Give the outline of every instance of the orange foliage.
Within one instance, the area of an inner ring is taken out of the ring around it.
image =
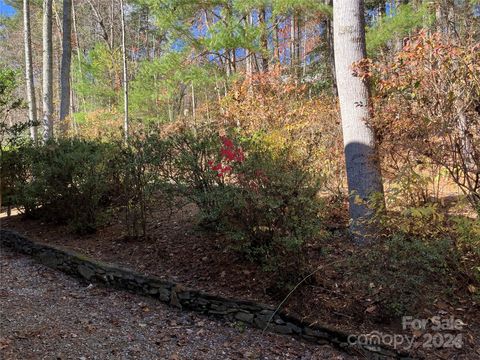
[[[84,114],[81,120],[76,123],[74,128],[70,129],[70,131],[73,135],[80,134],[82,138],[94,140],[95,139],[99,139],[101,140],[121,138],[123,135],[123,115],[115,111],[111,111],[103,109],[99,109]]]
[[[241,133],[258,136],[271,148],[280,148],[288,144],[294,145],[294,149],[300,153],[305,154],[307,150],[315,157],[315,169],[311,170],[323,173],[327,179],[329,190],[338,194],[344,190],[344,180],[343,146],[336,99],[326,96],[309,98],[306,85],[298,85],[282,77],[280,67],[267,73],[257,74],[250,81],[238,82],[222,103],[224,114],[220,126],[235,127]]]
[[[480,44],[469,41],[462,43],[458,40],[448,39],[439,34],[429,34],[422,32],[411,40],[393,60],[374,64],[372,71],[376,80],[376,93],[374,98],[375,116],[372,123],[380,140],[380,154],[396,166],[393,170],[398,172],[398,167],[407,164],[428,162],[446,169],[451,178],[467,196],[474,206],[479,206],[480,200]]]

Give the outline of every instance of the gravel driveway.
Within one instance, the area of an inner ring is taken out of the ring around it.
[[[354,359],[328,346],[316,346],[300,342],[292,338],[270,334],[262,334],[259,330],[246,328],[240,324],[230,324],[187,312],[182,312],[154,300],[119,291],[83,284],[63,274],[36,263],[27,257],[0,248],[0,359],[7,359],[143,359],[298,359]]]

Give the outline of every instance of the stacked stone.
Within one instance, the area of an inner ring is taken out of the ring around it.
[[[208,294],[201,291],[187,289],[180,285],[113,265],[90,259],[82,255],[60,247],[34,242],[10,230],[0,229],[0,244],[33,257],[43,264],[89,282],[93,282],[142,295],[152,297],[181,309],[186,309],[232,321],[239,321],[258,328],[281,334],[292,335],[317,344],[330,344],[348,351],[353,350],[348,343],[349,335],[339,331],[319,326],[311,326],[292,316],[276,311],[270,306],[250,301],[230,299]],[[405,355],[380,347],[364,347],[355,351],[361,351],[369,358],[381,359],[390,358],[406,358]]]

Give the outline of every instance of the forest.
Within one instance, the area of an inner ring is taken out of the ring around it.
[[[480,359],[480,0],[2,0],[0,10],[0,42],[0,357],[7,359],[385,359]],[[167,295],[144,279],[140,287],[108,278],[109,264],[114,264],[157,281],[171,281]],[[85,265],[59,265],[59,256],[73,257]],[[61,276],[62,272],[82,278],[80,283]]]

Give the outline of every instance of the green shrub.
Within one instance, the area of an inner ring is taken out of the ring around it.
[[[168,166],[167,158],[169,142],[163,140],[156,136],[135,136],[131,137],[127,146],[122,142],[112,143],[75,139],[52,141],[45,145],[37,147],[27,142],[2,152],[1,164],[2,176],[2,193],[6,204],[18,206],[24,211],[26,215],[62,224],[68,224],[74,232],[81,234],[94,232],[102,219],[105,208],[111,205],[125,210],[126,218],[125,225],[130,236],[146,236],[147,219],[157,192],[163,189],[167,177],[165,170]]]
[[[263,144],[261,139],[252,141],[248,139],[241,144],[245,147],[246,156],[244,161],[235,168],[233,174],[235,183],[230,204],[223,210],[224,214],[223,224],[239,242],[248,253],[254,256],[258,255],[262,258],[268,258],[285,250],[299,250],[304,241],[316,237],[322,228],[321,216],[324,207],[317,194],[322,187],[322,180],[315,171],[309,168],[306,154],[299,157],[291,147],[286,146],[274,150]]]
[[[465,278],[471,284],[470,289],[476,289],[479,280],[478,269],[480,230],[478,221],[462,217],[450,218],[438,208],[438,204],[428,204],[417,207],[406,207],[400,212],[388,212],[372,197],[371,204],[376,211],[373,221],[376,225],[376,237],[369,247],[354,254],[348,270],[353,274],[354,281],[363,293],[381,307],[381,313],[388,317],[397,317],[407,314],[415,314],[419,306],[432,304],[435,298],[450,295],[465,285]],[[462,279],[461,284],[457,285],[458,279]]]
[[[308,153],[301,153],[286,145],[279,149],[270,147],[263,142],[261,136],[248,137],[234,141],[232,136],[220,136],[202,129],[195,134],[191,133],[174,138],[175,157],[174,176],[183,194],[196,203],[200,209],[203,225],[215,228],[227,234],[235,240],[235,247],[245,253],[249,258],[263,263],[268,266],[278,266],[280,262],[294,252],[298,253],[305,240],[316,236],[322,228],[321,213],[324,207],[316,195],[321,187],[321,180],[317,174],[310,166]]]
[[[209,161],[218,157],[218,152],[221,145],[219,137],[212,131],[205,129],[201,129],[194,132],[190,131],[186,131],[169,136],[166,142],[170,152],[168,177],[170,182],[175,185],[176,191],[179,195],[188,199],[198,205],[200,212],[201,224],[206,228],[213,228],[217,227],[219,221],[222,216],[221,212],[222,204],[227,187],[223,180],[215,175],[217,174],[210,169]]]
[[[462,255],[461,258],[461,262],[464,267],[466,274],[473,274],[474,281],[478,284],[480,284],[480,219],[472,219],[461,216],[457,216],[452,219],[453,223],[453,231],[457,248],[458,248]],[[477,289],[477,293],[480,293]]]
[[[168,162],[170,149],[167,142],[163,140],[157,135],[149,135],[142,137],[135,135],[130,138],[127,147],[122,143],[117,144],[118,154],[115,165],[115,173],[118,177],[118,183],[121,184],[119,195],[119,203],[125,210],[125,221],[128,235],[132,237],[147,236],[147,221],[151,212],[155,200],[159,192],[163,196],[162,201],[169,201],[168,193],[166,191],[166,185]]]
[[[29,122],[11,125],[10,127],[7,123],[0,123],[0,205],[10,207],[14,205],[14,197],[19,183],[25,182],[28,177],[28,170],[26,158],[28,152],[22,151],[22,148],[29,148],[31,144],[29,139],[26,135],[26,131],[30,126],[35,124]]]
[[[398,317],[408,314],[414,314],[420,305],[433,303],[435,297],[452,291],[454,271],[458,260],[457,255],[452,249],[452,243],[447,238],[429,242],[423,239],[397,234],[372,245],[367,251],[355,256],[352,261],[354,265],[354,277],[363,292],[381,307],[383,315],[389,317]]]
[[[35,207],[35,202],[32,198],[32,196],[27,196],[27,184],[31,176],[31,163],[30,159],[31,153],[30,149],[33,148],[29,145],[24,145],[23,147],[17,148],[4,149],[1,154],[0,163],[1,183],[2,205],[10,207],[21,204],[25,212],[31,213]],[[24,195],[20,195],[23,191]]]
[[[452,219],[454,226],[453,225],[454,232],[456,236],[457,241],[457,245],[467,251],[472,251],[480,258],[480,219],[471,219],[466,217],[458,216]]]
[[[79,233],[87,233],[95,231],[101,214],[101,209],[108,204],[115,184],[109,170],[114,157],[111,147],[105,144],[73,139],[50,142],[44,146],[36,147],[29,145],[20,147],[16,150],[14,163],[16,168],[21,168],[22,172],[15,178],[15,192],[11,200],[18,206],[22,207],[27,215],[41,218],[47,221],[69,224],[73,231]]]

